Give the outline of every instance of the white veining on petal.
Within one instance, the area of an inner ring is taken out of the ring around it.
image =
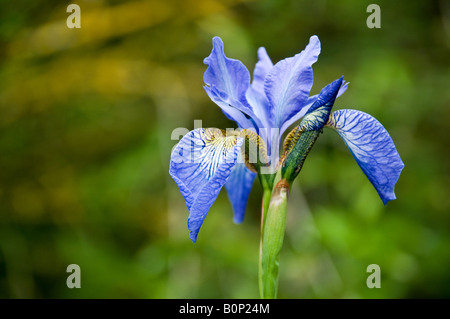
[[[209,209],[217,197],[221,189],[229,177],[236,162],[243,141],[244,140],[236,135],[226,136],[224,131],[217,129],[204,129],[202,128],[191,131],[182,138],[174,149],[172,153],[169,173],[177,184],[184,198],[189,211],[188,227],[191,232],[190,237],[195,242],[198,232]]]

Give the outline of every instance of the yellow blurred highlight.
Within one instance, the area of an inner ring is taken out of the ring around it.
[[[94,57],[76,53],[76,49],[84,46],[99,45],[110,39],[157,25],[169,19],[182,19],[183,23],[226,10],[229,7],[244,0],[230,0],[225,3],[212,0],[164,1],[153,1],[133,1],[110,7],[79,4],[81,8],[81,29],[69,29],[66,25],[66,19],[69,14],[65,12],[65,6],[59,9],[60,17],[55,16],[53,21],[18,35],[17,39],[7,47],[10,63],[3,72],[4,78],[13,78],[15,81],[5,81],[0,92],[0,108],[3,112],[0,123],[10,123],[28,113],[41,113],[54,104],[67,100],[70,96],[88,93],[96,93],[114,98],[121,94],[135,94],[155,97],[168,96],[180,97],[186,90],[178,89],[180,65],[173,66],[164,66],[157,62],[153,63],[147,60],[134,57],[123,57],[123,48],[119,47]],[[67,54],[56,56],[47,64],[32,65],[26,61],[57,53],[66,50]],[[188,65],[184,67],[183,73],[194,73],[199,80],[199,88],[201,84],[202,64]],[[185,80],[189,85],[193,81]]]
[[[170,89],[171,96],[182,97],[183,91],[177,89],[176,83],[180,81],[179,77],[175,71],[144,60],[133,60],[118,58],[99,58],[86,58],[74,60],[68,59],[57,60],[46,70],[40,70],[40,77],[30,77],[19,75],[17,81],[7,84],[0,96],[0,108],[8,109],[1,120],[3,122],[13,121],[25,112],[39,113],[56,103],[66,100],[72,95],[87,93],[96,93],[107,96],[112,97],[122,94],[133,94],[149,96],[165,96]],[[10,111],[11,105],[14,105],[14,112]]]
[[[71,29],[67,27],[66,20],[70,13],[65,13],[65,8],[61,8],[61,16],[59,20],[47,23],[23,36],[10,46],[8,54],[12,57],[33,57],[50,54],[61,51],[91,44],[98,44],[108,39],[121,36],[156,25],[171,18],[185,20],[189,20],[223,11],[228,7],[244,0],[236,0],[228,1],[227,6],[218,1],[210,0],[168,1],[152,0],[154,1],[134,1],[110,7],[92,8],[83,11],[83,5],[80,1],[81,13],[81,29]]]

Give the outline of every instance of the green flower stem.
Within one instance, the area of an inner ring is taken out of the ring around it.
[[[259,266],[259,275],[258,273],[259,285],[260,295],[262,298],[262,245],[264,229],[265,221],[272,193],[273,183],[274,178],[275,174],[271,175],[267,174],[259,174],[259,178],[264,191],[263,196],[261,210],[261,222],[260,243]]]
[[[272,193],[272,189],[265,189],[263,195],[263,197],[261,209],[261,230],[260,243],[259,264],[259,273],[258,277],[259,281],[259,290],[261,299],[263,295],[262,286],[263,288],[262,265],[263,238],[265,222],[269,206]]]
[[[286,215],[287,201],[289,190],[289,185],[285,179],[281,179],[281,169],[275,178],[276,184],[272,192],[269,206],[267,210],[263,227],[260,264],[260,293],[262,298],[276,298],[277,294],[279,262],[279,256],[282,248],[285,231],[286,221]]]
[[[259,178],[262,186],[263,188],[263,199],[262,203],[261,222],[261,230],[262,232],[264,228],[265,216],[266,216],[269,205],[272,192],[275,175],[276,174],[259,174]]]
[[[268,190],[264,190],[263,196],[262,209],[261,231],[263,232],[266,218],[272,194],[272,189]]]

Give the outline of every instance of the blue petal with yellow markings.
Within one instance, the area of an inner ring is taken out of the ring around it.
[[[317,36],[312,36],[305,50],[293,57],[282,60],[275,64],[265,79],[265,89],[266,95],[273,110],[275,126],[281,129],[280,133],[284,131],[287,127],[285,124],[288,120],[302,110],[302,108],[306,105],[313,82],[313,75],[312,64],[317,61],[320,50],[320,42]]]
[[[336,130],[348,147],[356,161],[377,191],[384,204],[396,198],[394,189],[404,165],[397,151],[393,141],[386,129],[373,117],[361,111],[348,110],[339,110],[332,113],[326,125]]]
[[[235,166],[225,186],[227,191],[228,197],[232,205],[234,214],[234,219],[233,219],[235,223],[242,223],[244,218],[248,199],[253,185],[254,180],[257,174],[249,170],[240,158],[238,158],[238,162]]]
[[[181,139],[172,152],[169,173],[179,187],[189,211],[188,225],[191,240],[195,243],[200,228],[210,208],[217,197],[221,189],[231,175],[232,170],[235,165],[243,140],[237,136],[225,136],[223,130],[207,128],[208,129],[200,128],[189,132]]]

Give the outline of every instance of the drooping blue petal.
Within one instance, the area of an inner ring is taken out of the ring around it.
[[[265,92],[271,106],[273,108],[275,120],[275,126],[284,131],[287,127],[285,123],[291,118],[301,111],[306,104],[313,82],[313,75],[312,64],[317,61],[320,50],[320,42],[317,36],[311,36],[309,43],[303,51],[295,56],[278,62],[267,75],[265,79]]]
[[[228,179],[236,162],[243,139],[236,136],[225,136],[221,130],[217,129],[209,129],[200,128],[189,132],[181,139],[172,152],[169,173],[179,187],[189,211],[188,225],[191,240],[195,243],[200,228],[210,208],[217,197],[221,189]]]
[[[338,110],[331,114],[327,126],[335,129],[347,145],[356,161],[377,191],[384,204],[396,198],[394,189],[404,165],[397,151],[393,141],[386,129],[373,117],[363,112],[355,110]]]
[[[250,85],[250,73],[240,60],[227,58],[224,52],[222,40],[218,37],[213,37],[213,48],[210,55],[204,59],[204,63],[208,66],[204,74],[204,82],[206,85],[205,89],[212,100],[222,108],[225,114],[235,120],[236,112],[231,112],[224,107],[233,108],[241,112],[255,124],[253,126],[261,124],[258,118],[254,113],[251,105],[247,102],[246,93]],[[240,126],[245,127],[241,121]]]
[[[284,130],[280,131],[280,135],[281,137],[284,132],[287,128],[288,128],[294,123],[303,117],[309,110],[311,106],[312,106],[319,96],[319,94],[316,94],[316,95],[309,97],[305,106],[298,113],[288,120],[287,120],[283,126]],[[341,86],[336,97],[336,98],[340,96],[347,90],[349,82],[344,81]]]
[[[253,185],[254,180],[257,174],[249,170],[241,158],[238,158],[238,161],[233,170],[225,186],[227,191],[228,197],[232,205],[234,213],[234,219],[233,219],[235,223],[241,223],[244,219],[248,198]]]

